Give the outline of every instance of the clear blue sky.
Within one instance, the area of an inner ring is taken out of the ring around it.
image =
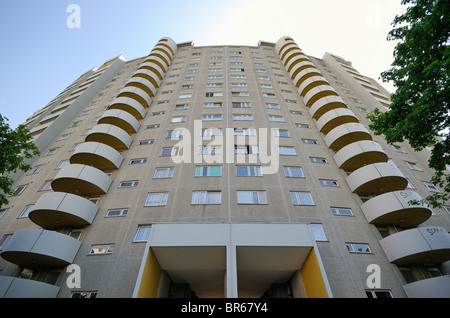
[[[397,0],[171,0],[0,0],[0,39],[1,43],[0,58],[2,69],[0,76],[0,113],[8,118],[12,128],[25,121],[35,110],[40,109],[83,73],[109,59],[122,54],[129,60],[147,55],[161,37],[168,36],[178,42],[193,41],[196,46],[234,44],[257,45],[259,40],[275,42],[283,36],[292,36],[306,54],[321,57],[326,51],[334,53],[352,61],[354,66],[362,73],[377,79],[382,71],[386,70],[392,62],[392,54],[395,43],[385,40],[393,18],[406,10]],[[65,10],[71,3],[80,7],[80,28],[69,28],[66,22],[71,13]],[[392,91],[391,87],[386,83],[385,88]]]

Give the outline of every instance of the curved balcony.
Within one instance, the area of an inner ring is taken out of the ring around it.
[[[128,134],[132,134],[137,132],[140,126],[139,122],[134,116],[127,112],[122,110],[117,109],[113,109],[105,112],[97,122],[99,124],[108,124],[116,126],[122,129],[128,133]]]
[[[76,164],[89,165],[94,167],[100,170],[105,171],[118,170],[123,160],[123,158],[119,152],[113,148],[105,144],[96,142],[86,142],[79,145],[73,154],[70,159],[70,164]]]
[[[286,55],[285,60],[285,66],[288,72],[289,73],[295,65],[301,62],[306,62],[310,61],[308,57],[303,53],[299,50],[297,51],[293,51]]]
[[[6,260],[20,266],[31,269],[42,267],[63,267],[68,265],[73,262],[75,256],[81,244],[79,240],[73,238],[67,235],[52,231],[40,229],[20,229],[13,234],[0,255]]]
[[[286,55],[290,52],[296,50],[300,50],[300,49],[295,42],[291,41],[288,41],[281,47],[278,53],[278,56],[279,54],[281,60],[283,61],[286,59]]]
[[[342,148],[335,154],[334,158],[339,168],[353,171],[358,169],[366,165],[381,162],[388,162],[388,157],[381,147],[378,143],[370,140],[364,140],[362,141],[354,142]]]
[[[445,275],[426,279],[403,285],[403,288],[408,298],[432,298],[436,299],[441,298],[450,298],[450,275]]]
[[[141,78],[146,79],[149,83],[146,84],[149,85],[149,88],[153,93],[155,96],[157,88],[160,86],[161,81],[157,75],[153,72],[145,69],[139,69],[133,74],[132,79],[138,78],[137,79]]]
[[[135,87],[126,87],[122,89],[121,90],[117,97],[119,98],[122,97],[127,97],[132,98],[139,102],[143,107],[147,108],[149,107],[151,103],[151,99],[149,95],[143,90],[139,88]]]
[[[340,96],[327,96],[318,100],[314,103],[313,103],[309,109],[309,112],[311,116],[315,119],[319,119],[322,115],[328,112],[333,109],[345,108],[349,108],[347,106]]]
[[[324,114],[317,120],[316,125],[320,132],[326,134],[333,129],[343,124],[350,123],[355,123],[360,122],[356,116],[350,109],[346,108],[339,108],[337,109],[333,109],[329,111]]]
[[[91,224],[99,208],[92,202],[79,196],[68,193],[58,192],[52,192],[43,194],[29,212],[29,217],[31,221],[45,229],[59,228],[65,226],[86,226]]]
[[[33,280],[14,277],[4,276],[0,276],[0,298],[56,298],[57,295],[60,289],[60,287],[42,282]]]
[[[159,58],[164,61],[165,66],[168,67],[170,66],[170,63],[172,59],[170,54],[164,48],[160,46],[156,46],[151,52],[148,56],[154,56]]]
[[[163,43],[157,43],[150,53],[149,55],[156,52],[161,52],[162,55],[163,53],[169,63],[171,62],[173,58],[177,49],[177,48],[174,49],[166,45],[163,45]]]
[[[420,227],[407,230],[393,234],[380,240],[380,243],[387,257],[390,262],[398,265],[402,264],[419,263],[419,264],[430,263],[439,264],[444,262],[450,260],[450,235],[443,227],[427,226],[425,227]]]
[[[167,38],[163,38],[156,44],[155,48],[161,47],[163,49],[171,56],[171,61],[177,51],[178,46],[175,41],[170,38],[166,37]]]
[[[293,66],[289,73],[292,80],[293,79],[298,75],[298,74],[304,70],[311,68],[315,68],[315,65],[310,61],[309,60],[305,61],[299,62]]]
[[[275,45],[275,50],[280,56],[280,51],[288,44],[294,44],[296,45],[292,38],[293,37],[288,36],[284,36],[278,40]]]
[[[377,225],[398,225],[406,228],[415,227],[424,222],[432,215],[432,211],[424,205],[410,205],[408,201],[415,200],[419,201],[423,199],[416,192],[404,190],[400,191],[389,192],[375,197],[365,202],[361,207],[366,218],[369,223]]]
[[[313,76],[304,81],[298,88],[298,91],[303,98],[306,94],[312,89],[319,86],[326,85],[330,86],[329,85],[328,81],[322,76]]]
[[[167,72],[168,66],[166,65],[166,61],[165,61],[161,58],[155,54],[150,53],[144,60],[143,64],[146,63],[153,63],[157,65],[161,69],[162,73],[163,74]]]
[[[158,64],[151,62],[153,61],[148,61],[143,63],[139,66],[139,70],[147,70],[153,73],[157,76],[160,81],[163,79],[165,73],[162,68],[157,65]]]
[[[116,126],[108,124],[98,124],[92,128],[88,134],[85,139],[86,142],[96,142],[103,143],[117,150],[124,150],[129,148],[132,142],[132,139],[128,133],[124,130]]]
[[[132,98],[126,97],[120,97],[114,100],[114,101],[109,108],[110,110],[112,109],[116,109],[123,110],[129,113],[134,116],[137,120],[140,120],[144,118],[146,114],[146,110],[145,109],[139,102]]]
[[[321,76],[320,72],[314,66],[304,69],[297,74],[293,80],[294,85],[298,88],[299,88],[302,83],[307,79],[314,76]]]
[[[304,100],[305,104],[309,107],[315,102],[321,98],[328,96],[338,96],[338,95],[334,88],[328,84],[324,85],[321,85],[313,88],[304,96]]]
[[[347,123],[349,124],[344,124],[337,127],[332,130],[325,136],[324,140],[328,147],[335,150],[338,150],[350,144],[358,141],[367,140],[372,140],[370,133],[364,126],[358,123]]]
[[[51,186],[55,192],[63,192],[75,194],[80,196],[105,194],[108,190],[112,182],[111,178],[107,174],[96,168],[90,166],[78,164],[70,164],[61,169],[52,182]]]
[[[133,77],[126,83],[125,87],[135,87],[140,89],[146,92],[147,95],[152,99],[155,95],[156,91],[154,87],[154,84],[146,79],[141,77]]]
[[[376,163],[365,166],[356,170],[349,175],[346,180],[352,192],[359,194],[366,195],[373,194],[378,195],[389,192],[403,190],[407,187],[407,181],[398,168],[388,163]]]

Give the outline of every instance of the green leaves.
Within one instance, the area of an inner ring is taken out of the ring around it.
[[[5,195],[9,195],[13,194],[11,187],[14,181],[7,175],[12,172],[15,172],[19,169],[23,171],[28,171],[32,167],[23,160],[27,159],[40,154],[36,145],[32,142],[32,138],[29,133],[29,130],[25,125],[19,125],[18,129],[12,130],[7,122],[8,119],[0,114],[0,190],[4,193],[0,193],[0,206],[9,203]]]
[[[434,195],[430,202],[434,207],[442,204],[448,197],[450,179],[445,174],[446,165],[450,165],[449,151],[450,147],[450,141],[448,129],[450,125],[450,89],[448,82],[450,75],[450,50],[448,46],[450,42],[450,2],[441,0],[403,0],[401,4],[408,5],[405,14],[395,17],[392,24],[394,28],[389,32],[388,40],[395,40],[399,41],[394,51],[394,60],[391,68],[380,75],[384,81],[393,81],[397,91],[391,96],[392,103],[390,109],[384,113],[376,109],[369,117],[373,122],[370,127],[377,134],[383,134],[390,143],[407,140],[415,150],[421,150],[426,147],[433,147],[429,167],[435,170],[435,175],[431,181],[445,189],[445,193]],[[437,196],[441,199],[438,205]]]

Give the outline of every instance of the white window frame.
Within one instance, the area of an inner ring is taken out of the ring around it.
[[[238,204],[247,205],[263,205],[267,204],[267,200],[266,191],[254,190],[250,191],[238,190],[237,193],[237,202]],[[244,200],[242,199],[247,199],[243,196],[245,195],[249,195],[249,200]]]
[[[151,192],[153,193],[148,193],[144,205],[146,207],[164,206],[167,205],[168,196],[168,192],[162,192],[156,193],[158,192]],[[158,200],[153,201],[152,197],[154,197]]]
[[[192,193],[191,200],[191,204],[195,205],[214,204],[221,204],[221,191],[193,191]]]

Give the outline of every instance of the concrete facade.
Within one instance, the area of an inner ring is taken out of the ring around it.
[[[120,56],[85,74],[59,96],[27,121],[33,129],[37,144],[42,137],[42,155],[33,162],[34,170],[17,178],[17,193],[0,212],[0,295],[4,297],[33,297],[42,285],[41,297],[195,297],[332,297],[353,298],[376,297],[450,297],[447,281],[450,273],[450,207],[439,209],[407,205],[407,198],[425,198],[434,189],[428,184],[432,174],[427,167],[428,148],[417,154],[406,143],[390,145],[369,130],[366,115],[376,108],[387,109],[390,96],[376,81],[361,74],[344,58],[328,53],[321,58],[306,55],[292,38],[282,37],[275,43],[262,41],[256,46],[213,46],[197,47],[191,42],[179,43],[163,37],[146,56],[128,62]],[[69,237],[66,250],[62,239],[36,252],[27,249],[32,243],[24,232],[32,229],[48,240],[52,232]],[[80,285],[73,286],[69,264],[78,265]],[[367,282],[374,264],[381,277],[373,287]],[[433,241],[435,247],[425,248]]]

